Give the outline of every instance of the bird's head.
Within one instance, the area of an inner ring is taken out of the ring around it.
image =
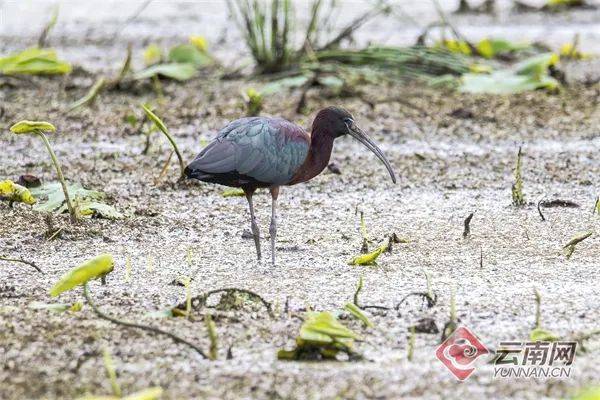
[[[360,142],[377,156],[385,166],[388,171],[393,182],[396,183],[395,174],[389,162],[383,153],[379,148],[356,124],[353,116],[345,109],[338,107],[329,107],[320,111],[315,119],[315,123],[319,121],[326,124],[330,133],[336,138],[338,138],[348,134]]]

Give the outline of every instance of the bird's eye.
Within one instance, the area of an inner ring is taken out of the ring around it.
[[[345,118],[344,121],[347,126],[350,127],[354,124],[354,121],[350,118]]]

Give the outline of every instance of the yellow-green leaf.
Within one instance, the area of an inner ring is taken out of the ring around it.
[[[222,196],[225,197],[231,197],[244,196],[245,194],[245,192],[241,189],[236,188],[234,189],[229,189],[222,192]]]
[[[141,80],[151,78],[158,75],[179,81],[185,81],[191,79],[197,72],[196,67],[190,63],[164,63],[153,65],[141,71],[135,73],[134,78],[136,80]]]
[[[150,110],[147,106],[142,104],[142,107],[144,111],[150,120],[164,133],[168,133],[168,130],[166,126],[160,118]]]
[[[550,331],[542,328],[536,328],[531,331],[530,336],[531,341],[556,341],[560,339],[557,335]]]
[[[4,181],[0,181],[0,199],[3,199],[14,202],[19,202],[31,205],[35,204],[36,200],[31,193],[26,187],[19,185],[10,180],[6,180]]]
[[[23,134],[41,132],[55,132],[56,130],[55,126],[45,121],[33,121],[23,120],[16,123],[10,127],[10,131],[16,134]]]
[[[600,386],[594,386],[596,387],[592,387],[581,390],[576,396],[571,399],[574,400],[600,400]]]
[[[72,71],[71,65],[58,59],[54,50],[50,49],[30,48],[19,53],[13,54],[7,57],[0,58],[0,73],[7,74],[30,74],[37,75],[66,74]]]
[[[80,302],[76,302],[72,304],[68,303],[51,303],[33,302],[29,304],[28,308],[35,310],[45,310],[52,311],[57,313],[61,313],[66,311],[77,312],[81,310],[84,305]]]
[[[156,64],[161,61],[162,57],[162,52],[159,46],[153,43],[154,44],[150,44],[144,51],[143,54],[144,62],[146,66],[150,66]]]
[[[357,305],[353,303],[348,303],[345,305],[345,309],[349,312],[355,317],[361,321],[368,327],[373,327],[374,325]]]
[[[189,40],[191,44],[195,46],[198,50],[204,53],[206,53],[208,49],[207,41],[205,37],[203,36],[190,36]]]
[[[340,339],[359,339],[358,335],[343,325],[329,312],[323,311],[325,312],[313,313],[309,313],[306,321],[302,324],[298,338],[300,342],[307,342],[315,344],[324,344],[331,343]]]
[[[159,398],[163,393],[163,389],[160,387],[152,387],[134,393],[129,395],[122,398],[122,400],[154,400]]]
[[[351,265],[374,265],[377,259],[383,252],[387,250],[388,245],[386,244],[379,247],[372,252],[366,254],[362,254],[353,258],[349,263]]]
[[[77,286],[87,283],[89,280],[98,278],[104,276],[112,271],[114,267],[114,261],[112,255],[108,254],[102,254],[85,262],[79,266],[72,269],[63,276],[50,290],[50,295],[54,297]]]

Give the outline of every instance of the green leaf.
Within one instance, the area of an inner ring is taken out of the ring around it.
[[[530,340],[533,341],[556,341],[560,340],[560,337],[548,330],[541,328],[536,328],[531,331],[530,336]]]
[[[497,56],[503,54],[514,52],[526,49],[530,47],[528,44],[520,44],[511,42],[507,40],[501,39],[493,39],[487,38],[481,40],[476,46],[478,52],[482,57],[487,58],[492,58]]]
[[[241,189],[237,188],[233,189],[228,189],[222,192],[222,196],[225,197],[232,197],[245,196],[245,192]]]
[[[100,255],[85,262],[79,266],[72,269],[63,276],[50,290],[50,296],[54,297],[77,286],[85,284],[90,280],[102,277],[106,275],[112,271],[114,267],[114,261],[112,255],[106,253]]]
[[[373,251],[369,253],[360,255],[355,257],[349,261],[349,265],[372,265],[376,264],[377,259],[383,252],[387,250],[389,244],[384,244]]]
[[[196,68],[210,64],[212,60],[204,53],[200,51],[197,47],[192,44],[184,44],[173,47],[169,52],[168,61],[175,63],[188,63],[196,67]]]
[[[301,76],[280,79],[272,82],[264,86],[261,92],[263,95],[272,94],[280,91],[284,89],[287,89],[300,87],[307,83],[310,77],[311,76],[305,75],[299,75]]]
[[[594,386],[596,387],[591,387],[581,390],[576,396],[571,399],[573,400],[599,400],[600,398],[600,386]]]
[[[48,182],[38,187],[29,189],[33,196],[40,198],[46,197],[46,201],[41,201],[34,206],[34,210],[45,212],[53,212],[55,211],[61,213],[66,211],[65,197],[60,182]],[[104,193],[97,191],[84,189],[79,183],[67,184],[67,190],[73,202],[88,200],[100,200],[104,198]]]
[[[147,79],[158,75],[180,81],[185,81],[190,79],[195,75],[197,71],[194,65],[189,63],[167,63],[163,64],[156,64],[134,74],[134,79],[139,80]]]
[[[348,303],[345,305],[345,309],[349,312],[355,317],[361,321],[368,327],[374,327],[374,325],[357,305],[353,303]]]
[[[310,358],[313,359],[316,354],[321,359],[335,359],[337,354],[342,350],[350,355],[353,340],[361,338],[358,335],[343,325],[329,312],[310,312],[300,329],[299,335],[296,339],[296,347],[292,350],[280,349],[277,354],[278,359],[285,360],[294,360]]]
[[[325,312],[313,313],[309,313],[308,317],[301,327],[297,341],[300,342],[314,344],[326,344],[343,339],[359,339],[359,336],[351,330],[347,328],[342,324],[329,312],[323,311]]]
[[[74,202],[79,215],[84,216],[92,216],[106,219],[115,220],[125,217],[112,206],[99,202],[95,201],[83,200],[77,200],[77,198]]]
[[[555,90],[560,86],[559,82],[548,74],[550,66],[555,64],[557,59],[555,54],[549,53],[532,57],[519,63],[512,68],[496,71],[489,74],[481,74],[467,73],[462,76],[462,83],[459,89],[463,92],[476,93],[503,94],[511,94],[540,89]]]
[[[0,73],[7,74],[32,74],[36,75],[65,74],[71,72],[71,65],[65,62],[58,60],[54,50],[48,49],[31,48],[21,52],[0,59]]]
[[[23,186],[17,184],[10,180],[6,180],[4,181],[0,181],[0,199],[7,200],[11,202],[20,202],[25,204],[32,205],[36,203],[36,200],[31,193],[29,189]]]
[[[80,302],[76,302],[72,304],[68,303],[50,303],[50,304],[39,302],[33,302],[29,304],[28,308],[35,310],[46,310],[58,313],[63,313],[61,312],[69,311],[76,312],[81,310],[84,305]]]
[[[24,134],[40,132],[55,132],[56,130],[55,126],[45,121],[33,121],[23,120],[16,123],[10,127],[10,131],[16,134]]]

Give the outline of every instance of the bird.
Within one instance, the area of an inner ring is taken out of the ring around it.
[[[335,139],[349,135],[357,140],[374,153],[385,166],[394,184],[396,178],[390,163],[379,148],[357,125],[353,116],[344,108],[332,106],[319,110],[313,121],[310,134],[299,126],[283,118],[262,116],[240,118],[229,123],[219,131],[215,139],[208,144],[184,170],[186,178],[242,189],[249,205],[251,228],[258,260],[261,261],[260,231],[256,220],[253,203],[253,196],[257,189],[269,189],[272,199],[269,231],[271,244],[271,263],[275,266],[275,247],[277,231],[277,203],[281,185],[290,186],[305,182],[320,174],[328,166]]]

